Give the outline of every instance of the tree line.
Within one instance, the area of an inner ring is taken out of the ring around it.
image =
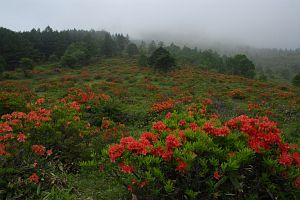
[[[242,54],[231,56],[222,55],[210,49],[206,50],[195,48],[191,48],[186,46],[182,47],[173,43],[166,45],[162,42],[150,41],[152,42],[136,41],[134,42],[130,40],[128,35],[118,34],[112,34],[106,31],[84,30],[75,30],[77,29],[59,31],[55,30],[48,26],[44,30],[36,29],[32,29],[31,31],[17,32],[4,28],[0,28],[0,70],[12,70],[16,68],[31,68],[33,63],[56,62],[60,61],[61,65],[66,67],[81,66],[87,64],[93,58],[111,57],[123,55],[132,56],[140,55],[139,60],[142,65],[149,66],[160,66],[155,57],[164,55],[160,58],[161,62],[165,62],[164,68],[172,68],[169,66],[180,66],[187,65],[215,70],[221,73],[245,76],[252,79],[255,75],[255,67],[252,61]],[[156,55],[151,55],[160,48],[164,48],[168,53],[160,49]],[[170,58],[165,59],[164,56],[171,56]],[[171,64],[168,63],[170,60]]]
[[[75,62],[84,63],[92,57],[113,56],[121,54],[127,50],[126,47],[131,48],[128,53],[132,53],[132,45],[127,34],[125,37],[123,34],[112,34],[106,31],[98,31],[92,30],[88,31],[84,30],[75,30],[77,29],[69,30],[57,31],[48,26],[44,30],[36,29],[32,29],[31,31],[15,32],[0,26],[0,64],[4,70],[12,70],[18,67],[21,67],[21,60],[25,58],[31,60],[36,63],[42,63],[48,61],[56,61],[64,57],[63,63],[67,65],[71,65]],[[77,57],[77,60],[72,60]]]

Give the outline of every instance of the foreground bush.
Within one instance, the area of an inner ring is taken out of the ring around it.
[[[154,123],[151,131],[142,133],[138,140],[132,137],[121,138],[120,143],[111,145],[102,153],[109,158],[101,169],[107,168],[107,172],[116,177],[127,186],[129,191],[139,199],[212,199],[216,198],[229,199],[296,199],[299,194],[300,180],[300,161],[299,146],[284,143],[281,138],[281,132],[276,123],[264,117],[251,118],[245,115],[234,118],[222,125],[215,114],[210,115],[207,111],[207,104],[193,104],[186,113],[168,113],[163,121]]]

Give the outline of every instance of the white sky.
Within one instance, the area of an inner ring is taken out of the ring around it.
[[[33,28],[39,28],[43,29],[48,25],[57,30],[76,28],[81,29],[92,29],[100,30],[104,29],[111,32],[118,32],[127,33],[133,38],[141,39],[154,36],[168,38],[193,41],[200,41],[229,42],[240,43],[258,47],[281,48],[296,48],[300,47],[300,0],[0,0],[0,26],[15,30],[30,30]]]

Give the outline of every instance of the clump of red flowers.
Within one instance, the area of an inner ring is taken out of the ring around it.
[[[159,130],[157,131],[165,130],[167,128],[165,124],[161,121],[157,121],[159,122],[154,123],[152,127],[154,130]]]
[[[160,112],[164,110],[170,109],[171,108],[176,104],[176,100],[168,99],[166,101],[155,103],[151,106],[151,109],[156,112]]]
[[[132,166],[124,164],[122,161],[120,164],[119,162],[119,167],[121,172],[126,173],[132,173],[134,170]]]
[[[35,173],[33,173],[28,179],[30,183],[38,183],[39,181],[39,176]]]
[[[36,153],[36,154],[41,156],[45,154],[46,150],[46,148],[44,146],[40,145],[32,145],[32,148],[31,148],[34,153]]]
[[[222,128],[217,128],[212,125],[211,123],[207,122],[205,122],[203,126],[203,128],[206,132],[215,136],[225,136],[229,134],[230,133],[230,129],[226,126],[220,127]]]

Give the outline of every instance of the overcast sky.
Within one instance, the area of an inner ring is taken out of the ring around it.
[[[131,38],[138,39],[149,37],[161,37],[161,39],[170,39],[181,38],[181,40],[193,41],[197,42],[201,41],[222,42],[241,44],[259,47],[278,48],[296,48],[300,47],[300,0],[0,0],[0,25],[7,28],[18,31],[23,30],[30,30],[34,27],[43,29],[48,25],[55,29],[61,30],[71,28],[105,30],[112,32],[128,33]]]

